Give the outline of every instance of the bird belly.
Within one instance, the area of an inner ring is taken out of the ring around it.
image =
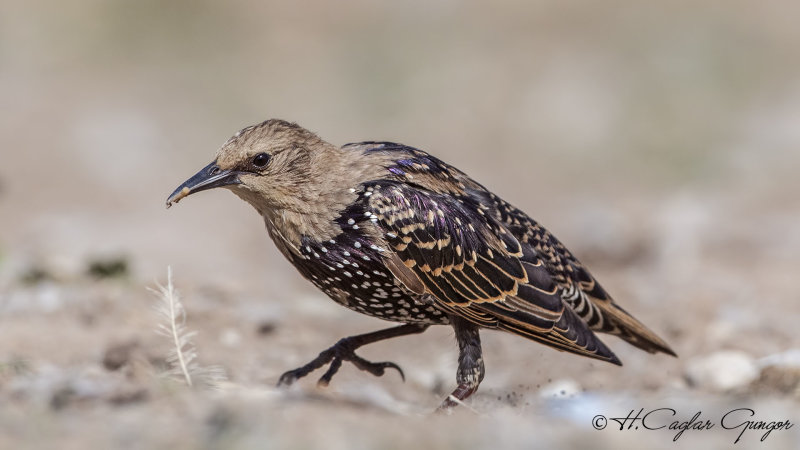
[[[341,235],[335,239],[323,243],[305,240],[299,248],[300,255],[292,255],[293,262],[301,274],[332,299],[338,303],[354,311],[374,317],[394,322],[432,324],[448,324],[449,320],[445,312],[436,306],[434,302],[424,296],[417,295],[406,288],[391,272],[384,264],[380,249],[356,238]]]

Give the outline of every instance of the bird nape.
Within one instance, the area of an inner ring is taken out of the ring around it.
[[[395,363],[366,361],[354,352],[363,345],[386,339],[423,332],[431,325],[452,325],[459,348],[457,387],[440,407],[451,408],[476,391],[485,374],[478,329],[485,328],[504,330],[561,350],[621,365],[620,361],[595,333],[610,333],[645,351],[676,355],[664,341],[619,306],[563,244],[538,223],[454,167],[416,148],[389,142],[362,142],[336,147],[298,125],[280,120],[269,120],[237,132],[219,150],[214,161],[177,188],[166,202],[168,206],[195,192],[223,186],[253,206],[263,218],[269,234],[281,252],[302,275],[339,304],[361,313],[403,325],[342,339],[305,366],[282,374],[279,384],[287,385],[329,363],[319,382],[327,385],[345,360],[378,377],[389,367],[403,373]]]

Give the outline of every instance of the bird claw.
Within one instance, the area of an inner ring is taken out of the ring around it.
[[[308,373],[301,373],[302,367],[297,369],[288,371],[281,375],[277,384],[278,387],[286,386],[287,387],[291,385],[300,378],[301,378]]]
[[[307,364],[299,368],[285,372],[279,379],[278,386],[288,386],[292,384],[297,380],[307,375],[311,372],[329,363],[330,364],[327,370],[320,378],[316,384],[323,387],[328,385],[333,377],[341,367],[344,361],[350,362],[359,369],[370,373],[375,376],[383,376],[387,368],[396,369],[400,375],[402,380],[405,381],[405,376],[403,371],[397,364],[388,361],[380,362],[370,362],[355,354],[354,350],[346,340],[342,340],[330,348],[324,351],[316,358]]]
[[[450,413],[455,406],[462,405],[464,400],[475,392],[479,386],[476,385],[464,384],[460,384],[442,403],[436,410],[437,413]]]
[[[342,359],[337,357],[332,360],[330,365],[328,369],[322,377],[318,380],[317,385],[321,387],[327,387],[329,384],[332,378],[338,371],[342,364]]]
[[[385,372],[385,369],[390,368],[397,370],[403,382],[405,382],[405,378],[403,370],[396,364],[388,361],[375,363],[367,361],[357,357],[360,361],[352,361],[356,367],[360,369],[368,372],[376,376],[383,376]]]

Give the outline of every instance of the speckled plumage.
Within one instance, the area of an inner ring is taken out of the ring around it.
[[[302,274],[335,301],[357,312],[407,325],[344,339],[302,368],[286,373],[280,380],[288,383],[327,363],[332,364],[321,381],[327,383],[345,359],[378,376],[388,367],[400,369],[392,363],[371,363],[356,356],[353,350],[369,342],[423,331],[430,325],[452,325],[460,348],[458,387],[443,406],[452,406],[475,391],[484,374],[478,329],[487,328],[504,330],[562,350],[618,364],[619,360],[597,337],[595,332],[611,333],[646,351],[674,354],[667,344],[617,305],[580,262],[546,229],[457,169],[420,150],[390,142],[365,142],[335,147],[295,124],[273,120],[241,130],[225,144],[214,162],[175,191],[168,202],[176,201],[194,191],[220,186],[228,188],[255,207],[264,218],[268,231],[280,250]]]
[[[301,241],[301,256],[292,256],[291,261],[303,276],[307,278],[336,302],[355,311],[382,319],[406,323],[445,324],[450,323],[442,309],[436,307],[433,300],[425,296],[419,296],[408,290],[392,273],[385,265],[381,253],[387,250],[373,244],[369,237],[358,231],[363,224],[362,220],[356,220],[351,217],[343,224],[344,233],[324,243],[306,237]]]

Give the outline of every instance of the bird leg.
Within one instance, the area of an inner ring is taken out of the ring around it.
[[[479,330],[477,326],[459,317],[451,317],[451,321],[459,347],[459,362],[456,377],[458,386],[443,402],[439,407],[438,411],[447,411],[456,406],[475,392],[483,379],[485,372],[480,341]]]
[[[396,369],[405,381],[404,374],[399,366],[391,362],[380,362],[376,363],[368,361],[355,354],[355,350],[362,346],[382,340],[407,335],[421,333],[427,329],[429,325],[419,324],[406,324],[395,327],[364,334],[343,338],[331,347],[321,352],[314,360],[303,366],[282,374],[278,382],[278,386],[289,385],[313,371],[329,363],[328,369],[318,381],[318,385],[327,386],[344,361],[348,361],[352,363],[358,368],[377,376],[382,376],[386,368]]]

